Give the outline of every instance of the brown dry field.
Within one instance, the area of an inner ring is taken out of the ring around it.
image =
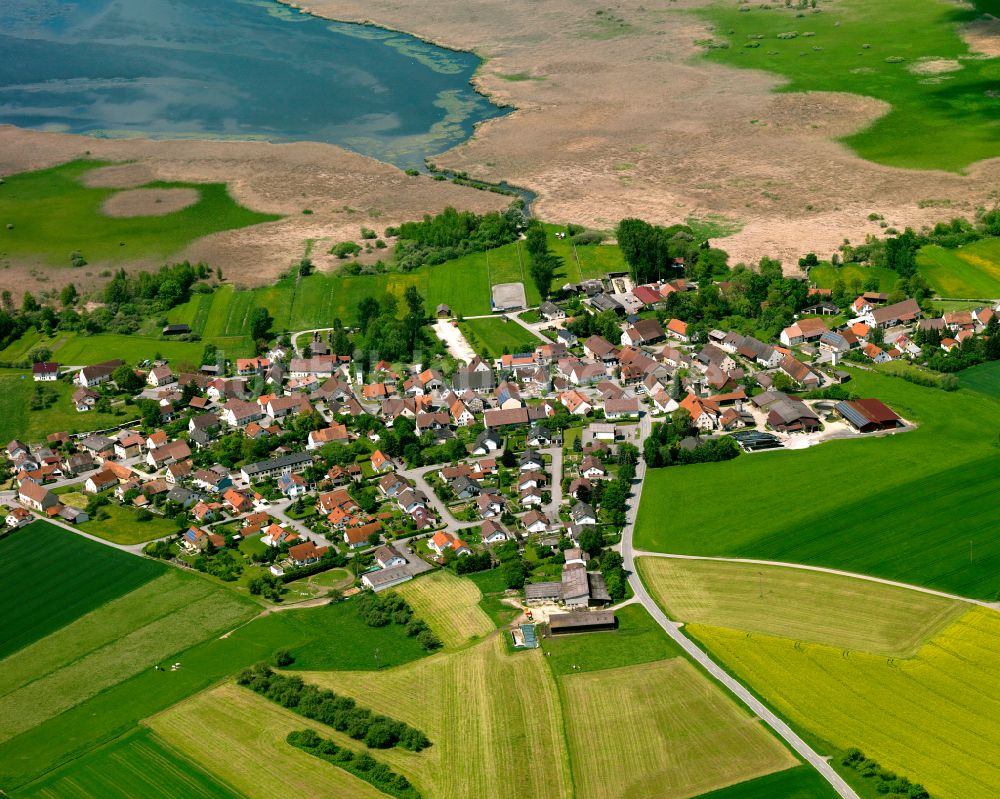
[[[122,217],[157,216],[172,213],[188,207],[198,202],[200,194],[196,189],[177,188],[173,189],[134,189],[117,192],[106,199],[101,208],[102,213],[111,217]]]
[[[709,30],[696,16],[677,12],[704,6],[709,0],[650,3],[645,0],[427,0],[417,3],[394,0],[308,0],[303,6],[315,14],[348,21],[366,21],[412,33],[443,45],[474,51],[486,59],[474,82],[481,91],[520,110],[484,124],[472,140],[434,159],[436,163],[490,181],[505,179],[538,192],[537,214],[548,220],[611,228],[621,217],[635,215],[660,224],[681,221],[690,215],[717,213],[745,223],[743,231],[721,243],[736,259],[754,263],[763,255],[777,256],[790,266],[807,250],[828,256],[846,237],[854,241],[882,230],[866,218],[874,210],[892,226],[918,226],[976,208],[1000,182],[1000,158],[974,165],[966,175],[897,169],[865,162],[832,139],[864,127],[887,110],[881,102],[844,93],[773,94],[780,79],[762,72],[734,69],[699,61],[695,40],[709,37]],[[607,38],[598,9],[625,20],[624,33]],[[952,211],[917,207],[920,200],[950,201]],[[512,82],[501,77],[522,73],[535,79]]]
[[[422,177],[409,177],[396,167],[322,143],[268,144],[259,142],[114,140],[24,130],[0,125],[0,175],[48,167],[78,158],[135,162],[88,172],[88,185],[126,189],[152,181],[225,182],[235,200],[256,211],[288,215],[281,221],[206,236],[177,256],[221,266],[230,282],[247,286],[269,284],[303,255],[307,239],[316,240],[311,256],[320,270],[334,269],[338,260],[326,252],[332,244],[347,239],[358,239],[362,225],[382,232],[383,228],[440,211],[449,205],[480,212],[507,207],[511,198]],[[46,268],[30,263],[16,263],[0,272],[0,290],[12,289],[18,295],[44,271],[45,287],[58,289],[64,282],[81,279],[75,270]],[[131,268],[157,268],[163,259],[130,263]],[[94,275],[105,265],[94,262],[90,266]],[[314,210],[312,215],[301,214],[305,208]]]

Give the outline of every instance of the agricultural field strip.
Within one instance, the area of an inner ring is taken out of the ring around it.
[[[218,592],[207,580],[181,579],[180,573],[173,570],[96,609],[43,638],[0,661],[0,698],[47,675],[140,629],[173,614],[191,603]]]
[[[395,589],[411,606],[418,617],[424,620],[441,639],[446,646],[453,647],[466,643],[472,638],[486,635],[495,629],[491,620],[479,606],[482,595],[477,586],[471,581],[454,575],[447,571],[438,571],[401,585]]]
[[[975,607],[924,646],[912,659],[895,659],[816,644],[803,644],[787,639],[701,625],[688,625],[688,632],[742,682],[752,687],[786,718],[839,748],[858,747],[886,767],[925,785],[935,799],[966,799],[973,796],[996,796],[1000,790],[1000,765],[993,756],[1000,746],[1000,701],[994,689],[997,670],[1000,665],[1000,616],[990,610]]]
[[[580,674],[571,674],[560,677],[577,799],[602,799],[609,796],[656,796],[665,799],[680,799],[796,766],[795,757],[756,719],[709,682],[683,657],[664,661]],[[609,718],[616,718],[620,730],[643,730],[643,734],[604,738]],[[596,740],[603,740],[602,746],[593,746]]]
[[[508,656],[499,637],[493,637],[474,646],[437,655],[381,672],[299,672],[304,679],[356,699],[367,707],[419,727],[432,740],[432,747],[417,755],[396,749],[380,751],[377,757],[410,780],[426,795],[442,799],[506,799],[512,796],[542,796],[553,799],[569,799],[573,791],[557,685],[539,650]],[[459,761],[479,764],[474,771],[453,768]],[[525,768],[525,754],[545,768]]]
[[[968,605],[998,606],[883,580],[793,564],[635,552],[639,572],[657,601],[675,618],[687,623],[740,629],[898,657],[911,656],[931,638],[968,610]]]
[[[5,741],[69,709],[104,689],[117,684],[166,657],[205,639],[213,633],[230,628],[251,615],[248,604],[223,590],[217,590],[191,603],[184,609],[151,622],[112,642],[0,698],[0,742]]]
[[[330,728],[297,715],[243,688],[228,683],[199,694],[147,720],[145,724],[170,745],[251,799],[271,799],[276,796],[309,799],[319,796],[334,796],[338,799],[373,799],[386,796],[360,779],[285,743],[285,737],[291,731],[309,728],[316,730],[325,737],[334,737]],[[353,741],[349,748],[356,751],[363,748]],[[345,745],[340,737],[337,744]]]

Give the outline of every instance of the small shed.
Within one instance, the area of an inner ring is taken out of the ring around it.
[[[451,317],[452,313],[450,308],[446,303],[441,303],[436,306],[436,317]]]
[[[190,326],[186,324],[167,324],[162,330],[162,335],[167,336],[189,334],[192,332]]]

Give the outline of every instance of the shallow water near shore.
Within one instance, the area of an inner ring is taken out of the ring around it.
[[[80,0],[5,0],[0,7],[0,121],[22,127],[99,136],[329,142],[404,168],[423,166],[423,159],[466,141],[477,122],[507,113],[471,88],[469,81],[480,61],[475,55],[447,50],[407,35],[368,26],[325,20],[267,0]]]

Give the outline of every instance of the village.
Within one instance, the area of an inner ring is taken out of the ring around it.
[[[876,397],[854,397],[845,368],[918,358],[930,335],[944,352],[983,332],[996,313],[991,307],[926,319],[914,299],[890,303],[884,294],[865,292],[843,313],[824,289],[808,289],[813,303],[771,343],[720,328],[692,336],[687,322],[662,316],[669,296],[697,288],[685,279],[636,286],[620,274],[565,287],[562,296],[591,315],[614,312],[619,336],[578,338],[570,329],[566,302],[543,302],[529,322],[518,316],[523,307],[496,307],[496,313],[539,340],[534,350],[483,359],[463,340],[447,306],[435,310],[455,360],[440,365],[394,364],[332,353],[321,331],[281,338],[262,356],[204,365],[198,372],[177,373],[164,360],[125,365],[119,360],[73,367],[47,362],[33,365],[34,381],[73,381],[72,405],[80,415],[124,394],[153,401],[141,421],[80,435],[54,431],[43,441],[7,443],[12,482],[3,497],[7,527],[19,528],[39,517],[107,543],[101,524],[162,533],[115,545],[201,571],[276,602],[324,596],[290,591],[326,570],[349,567],[351,576],[325,597],[365,590],[381,592],[440,567],[464,573],[501,567],[511,602],[525,612],[510,631],[519,646],[532,646],[536,621],[553,634],[613,628],[613,606],[629,597],[617,545],[626,522],[626,504],[640,459],[653,468],[819,444],[829,439],[904,432],[913,426]]]

